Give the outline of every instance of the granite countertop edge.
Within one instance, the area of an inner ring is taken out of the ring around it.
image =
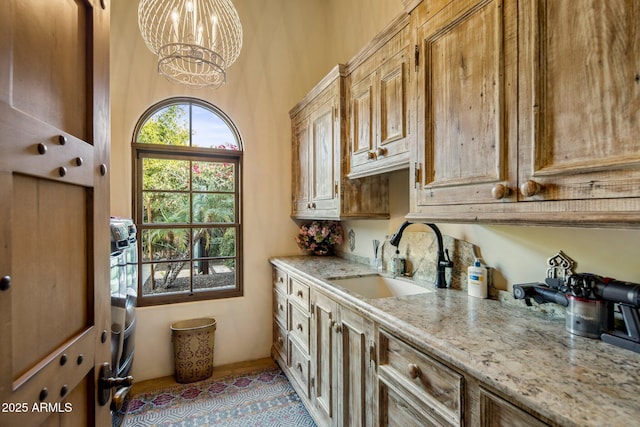
[[[310,282],[329,293],[342,304],[376,322],[384,329],[488,385],[495,390],[521,403],[554,423],[564,426],[607,426],[630,425],[640,417],[640,355],[596,340],[570,335],[564,327],[564,321],[503,304],[495,300],[483,300],[470,297],[463,290],[439,289],[426,294],[369,300],[331,283],[329,279],[377,274],[375,270],[366,265],[336,257],[287,256],[270,258],[271,264]]]

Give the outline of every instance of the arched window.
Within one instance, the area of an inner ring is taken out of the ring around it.
[[[242,144],[239,133],[229,118],[215,106],[198,99],[188,98],[171,98],[153,106],[142,115],[135,129],[132,145],[134,162],[133,169],[133,210],[139,238],[139,254],[138,305],[153,305],[216,298],[242,296],[242,251],[241,192]]]

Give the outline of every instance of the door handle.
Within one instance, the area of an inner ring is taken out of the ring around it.
[[[133,383],[133,376],[121,377],[112,377],[113,372],[110,364],[106,362],[102,364],[100,371],[100,376],[98,380],[98,401],[101,406],[104,406],[108,402],[111,395],[111,389],[115,387],[117,388],[122,387],[130,387]]]

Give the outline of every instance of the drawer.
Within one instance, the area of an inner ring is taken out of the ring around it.
[[[302,350],[303,350],[308,354],[309,350],[310,334],[310,317],[308,312],[304,312],[293,303],[289,303],[289,319],[290,321],[288,329],[288,333],[290,337],[294,337],[298,342]]]
[[[273,348],[277,355],[282,361],[286,366],[287,362],[288,350],[287,352],[288,344],[287,333],[286,329],[276,322],[273,322]]]
[[[464,384],[464,377],[446,366],[397,338],[381,330],[380,335],[380,354],[379,371],[386,380],[398,385],[400,389],[404,389],[426,404],[434,415],[445,420],[454,425],[461,425],[462,415]]]
[[[309,286],[293,278],[289,278],[289,290],[290,300],[295,302],[301,307],[305,309],[305,311],[309,311]]]
[[[309,398],[309,384],[310,362],[308,357],[305,352],[298,347],[293,340],[289,339],[288,347],[289,351],[288,357],[290,370],[294,380],[299,386],[300,390],[305,397]]]
[[[485,426],[506,427],[515,426],[540,427],[549,426],[547,424],[532,415],[513,405],[505,400],[480,387],[480,409],[481,425]]]
[[[287,274],[279,269],[273,269],[273,287],[286,296],[287,293]]]
[[[282,294],[274,290],[273,295],[273,313],[276,320],[284,327],[286,327],[288,318],[287,314],[288,306],[286,297]]]
[[[418,409],[420,405],[416,405],[410,398],[381,380],[379,383],[379,423],[381,427],[439,427],[443,424],[426,417],[424,410]]]

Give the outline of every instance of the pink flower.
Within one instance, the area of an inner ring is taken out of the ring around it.
[[[300,228],[299,234],[295,237],[296,242],[302,250],[325,253],[329,253],[334,245],[342,244],[343,240],[343,230],[339,222],[335,221],[314,221],[309,224],[303,224]]]

